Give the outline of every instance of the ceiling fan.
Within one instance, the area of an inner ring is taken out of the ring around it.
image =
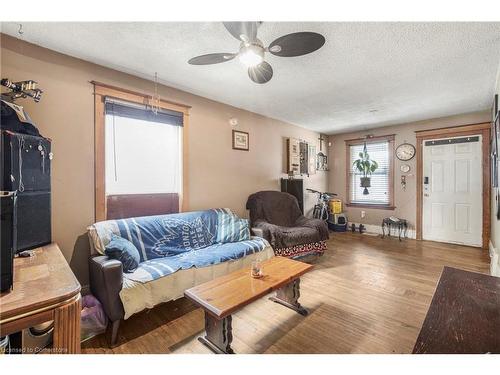
[[[230,34],[241,42],[238,53],[215,53],[207,54],[191,58],[188,63],[192,65],[205,65],[222,63],[238,57],[241,63],[248,68],[248,75],[253,82],[261,84],[268,82],[273,77],[273,70],[270,64],[264,60],[265,53],[268,52],[276,56],[285,57],[292,57],[304,55],[315,51],[322,47],[325,43],[325,39],[323,35],[312,32],[298,32],[285,35],[280,37],[275,40],[267,47],[257,38],[257,31],[262,22],[223,22],[224,26]]]

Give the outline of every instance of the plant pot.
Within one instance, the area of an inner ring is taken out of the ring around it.
[[[362,187],[364,188],[363,193],[363,195],[367,195],[369,194],[368,187],[371,187],[371,178],[369,177],[361,177],[360,182],[360,187]]]
[[[371,178],[369,177],[361,177],[360,180],[360,187],[366,188],[371,187]]]

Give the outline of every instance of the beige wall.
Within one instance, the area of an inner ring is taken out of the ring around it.
[[[330,171],[329,184],[330,191],[338,193],[342,200],[346,202],[346,148],[344,140],[363,137],[369,134],[374,135],[384,135],[395,134],[395,147],[402,143],[406,142],[416,145],[415,131],[485,122],[489,121],[490,116],[489,112],[479,112],[404,124],[379,128],[361,132],[356,132],[331,136],[329,138],[332,145],[329,150]],[[413,231],[416,219],[416,157],[407,162],[402,162],[395,158],[394,175],[395,210],[356,208],[345,208],[350,222],[379,225],[384,217],[393,216],[407,219],[411,224]],[[400,166],[405,163],[409,164],[412,169],[408,173],[406,190],[402,189],[400,182],[401,173]],[[361,211],[366,211],[365,219],[361,218]]]
[[[54,158],[52,166],[52,226],[53,240],[58,243],[78,278],[84,285],[88,283],[87,260],[89,253],[89,246],[85,231],[86,227],[94,221],[94,119],[93,86],[88,82],[94,80],[141,92],[152,92],[152,82],[19,41],[1,34],[1,77],[16,80],[34,79],[44,91],[41,103],[28,100],[21,101],[43,135],[52,139]],[[319,134],[305,129],[216,102],[162,85],[159,91],[161,97],[192,106],[189,124],[189,195],[190,209],[195,210],[213,207],[229,207],[242,216],[247,216],[245,205],[248,195],[258,190],[279,189],[279,177],[283,175],[285,160],[285,137],[300,138],[316,144]],[[250,132],[250,152],[231,150],[231,128],[228,123],[230,117],[237,117],[239,121],[238,129]],[[327,176],[324,171],[309,177],[304,177],[306,186],[321,190],[327,190]],[[315,199],[310,195],[306,195],[306,209],[310,210]]]

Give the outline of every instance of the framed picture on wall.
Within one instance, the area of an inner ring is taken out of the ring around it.
[[[247,132],[240,131],[236,130],[232,130],[232,148],[236,150],[240,150],[249,151],[249,133]]]

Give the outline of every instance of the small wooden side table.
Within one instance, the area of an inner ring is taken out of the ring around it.
[[[403,238],[406,238],[407,234],[408,227],[408,223],[406,219],[399,219],[399,218],[396,220],[390,217],[386,218],[384,218],[382,222],[382,238],[384,238],[386,234],[385,233],[385,229],[389,230],[387,235],[390,237],[391,235],[391,229],[395,227],[398,231],[398,235],[400,242],[401,240],[401,236],[403,233]]]
[[[12,291],[0,294],[0,337],[49,321],[54,320],[53,353],[62,354],[69,354],[80,353],[80,341],[81,287],[57,245],[53,243],[34,250],[34,257],[16,258],[14,262],[14,282]]]

